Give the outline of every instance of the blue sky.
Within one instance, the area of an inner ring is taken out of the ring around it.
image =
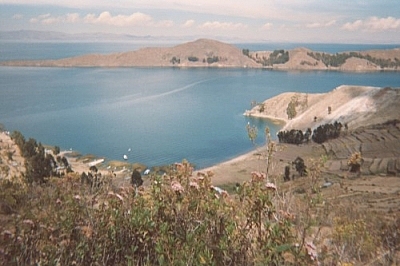
[[[389,43],[400,44],[400,5],[398,0],[245,0],[165,0],[161,1],[151,0],[115,0],[111,1],[97,0],[0,0],[0,31],[25,30],[57,31],[68,33],[78,33],[97,32],[131,34],[141,36],[145,35],[160,36],[191,36],[211,38],[239,39],[243,41],[250,41],[338,43]]]

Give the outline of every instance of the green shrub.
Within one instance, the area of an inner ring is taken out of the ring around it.
[[[191,178],[191,167],[186,161],[176,167],[168,176],[152,176],[152,183],[150,187],[136,190],[132,187],[112,189],[105,187],[92,194],[89,189],[79,184],[79,178],[51,179],[46,185],[30,187],[29,198],[21,207],[19,216],[15,216],[11,227],[2,232],[3,236],[1,260],[4,264],[87,265],[99,264],[106,265],[125,265],[130,263],[134,265],[245,265],[251,264],[268,265],[280,265],[291,262],[285,261],[285,256],[291,254],[301,261],[305,262],[304,252],[299,252],[295,247],[296,238],[292,229],[292,218],[277,211],[274,201],[277,194],[275,186],[264,182],[262,174],[253,175],[253,180],[240,185],[237,197],[223,192],[219,194],[211,185],[212,173],[203,173]]]
[[[265,66],[271,66],[275,64],[283,64],[289,61],[289,52],[284,50],[274,50],[269,56],[268,58],[263,57],[262,59],[257,60],[257,62],[258,62]]]
[[[188,59],[188,61],[193,62],[197,62],[199,60],[198,57],[193,56],[189,56]]]
[[[219,61],[219,57],[218,56],[214,56],[212,57],[207,57],[206,61],[207,61],[208,64],[211,64]]]
[[[344,260],[352,258],[356,258],[360,261],[371,258],[375,253],[377,249],[377,246],[371,233],[367,226],[366,222],[362,219],[351,220],[346,217],[335,217],[334,222],[333,242],[337,245],[346,247],[345,254],[342,254],[342,259]]]

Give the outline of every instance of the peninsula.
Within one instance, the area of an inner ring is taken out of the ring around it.
[[[337,121],[343,124],[347,124],[349,129],[355,129],[362,126],[368,126],[385,122],[389,120],[400,119],[400,109],[398,104],[400,100],[400,90],[391,88],[382,88],[362,86],[358,86],[342,85],[326,93],[301,93],[289,92],[280,94],[255,105],[251,110],[247,110],[244,114],[248,116],[259,117],[282,121],[285,125],[282,130],[300,129],[304,130],[315,127],[321,124],[333,123]],[[289,105],[293,106],[293,113],[290,117],[289,113]]]
[[[269,119],[284,124],[281,131],[300,130],[305,131],[309,128],[313,130],[322,125],[338,122],[347,127],[342,129],[343,133],[340,138],[323,144],[312,144],[294,145],[279,143],[279,147],[274,154],[273,162],[275,166],[272,172],[277,175],[282,174],[282,170],[289,161],[293,161],[298,156],[305,158],[316,158],[321,155],[329,156],[326,172],[343,174],[339,168],[347,168],[347,159],[356,151],[363,152],[365,163],[365,174],[387,174],[388,161],[394,159],[398,161],[400,172],[400,148],[399,144],[400,132],[398,126],[400,119],[400,107],[398,103],[400,99],[400,88],[385,88],[358,86],[342,85],[326,93],[315,93],[311,94],[292,92],[283,93],[257,104],[250,110],[245,111],[244,115]],[[206,169],[211,170],[215,173],[214,183],[219,185],[232,182],[232,176],[236,180],[246,180],[249,173],[244,169],[258,169],[260,161],[258,154],[265,152],[266,146],[259,149],[243,155],[231,160]],[[292,118],[288,120],[288,107],[293,104],[295,112]],[[381,169],[369,169],[373,161],[380,165]],[[393,121],[395,126],[390,125]]]
[[[380,71],[384,70],[395,71],[400,71],[400,48],[387,50],[355,51],[332,54],[315,51],[304,48],[298,48],[287,51],[283,50],[267,51],[251,51],[247,49],[240,49],[233,45],[210,39],[200,39],[171,47],[150,47],[132,51],[108,54],[91,54],[55,60],[25,60],[0,62],[2,66],[56,67],[186,67],[242,68],[259,68],[285,70],[326,70],[349,71]]]

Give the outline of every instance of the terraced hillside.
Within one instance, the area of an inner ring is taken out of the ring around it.
[[[356,152],[360,152],[362,156],[361,174],[366,175],[372,175],[381,174],[389,176],[400,176],[400,130],[399,123],[394,122],[359,128],[353,132],[346,133],[340,138],[332,140],[322,144],[324,149],[328,155],[332,156],[335,160],[332,161],[328,167],[329,171],[335,172],[339,171],[348,170],[348,160],[351,154]]]

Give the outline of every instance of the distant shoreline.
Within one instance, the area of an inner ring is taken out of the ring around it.
[[[42,59],[38,60],[22,60],[0,61],[0,66],[25,67],[99,67],[104,68],[127,67],[163,67],[186,68],[242,68],[265,69],[288,71],[295,70],[305,70],[356,72],[400,71],[400,48],[384,50],[352,51],[333,54],[315,51],[305,48],[295,48],[290,50],[258,51],[250,51],[246,49],[240,49],[233,45],[210,39],[200,39],[195,41],[181,44],[171,47],[149,47],[127,52],[116,52],[108,54],[90,54],[51,60]]]

